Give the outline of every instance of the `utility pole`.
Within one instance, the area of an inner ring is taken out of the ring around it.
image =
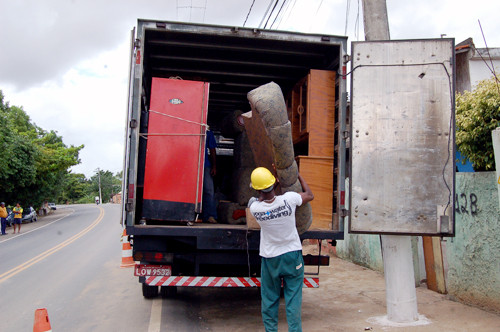
[[[98,178],[99,194],[99,204],[102,204],[102,200],[101,187],[101,178],[100,169],[98,168],[97,170],[98,174]]]
[[[414,275],[413,261],[410,236],[394,235],[381,235],[381,242],[386,288],[387,318],[390,321],[400,323],[410,323],[418,321],[419,317],[417,307],[417,302]],[[364,22],[365,40],[369,41],[378,40],[390,40],[386,0],[363,0],[363,16]]]

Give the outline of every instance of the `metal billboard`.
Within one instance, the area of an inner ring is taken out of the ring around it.
[[[352,47],[350,148],[352,159],[349,180],[349,232],[360,233],[454,236],[454,189],[455,185],[454,138],[455,127],[454,110],[454,39],[434,39],[430,40],[379,41],[369,42],[353,42]]]

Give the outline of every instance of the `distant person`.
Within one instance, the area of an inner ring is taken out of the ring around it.
[[[14,232],[13,234],[15,234],[16,230],[16,224],[18,227],[18,235],[20,232],[22,221],[22,217],[23,209],[20,205],[20,203],[16,203],[16,205],[12,210],[14,214],[13,224]]]
[[[214,178],[216,174],[216,148],[217,144],[213,131],[207,130],[206,135],[205,160],[204,168],[203,189],[202,218],[202,222],[217,223],[217,210],[215,198]]]
[[[304,274],[304,264],[301,241],[296,228],[295,212],[296,207],[313,200],[314,196],[308,185],[299,173],[298,178],[303,189],[302,193],[287,192],[282,195],[276,195],[274,187],[277,180],[268,169],[263,167],[258,167],[251,173],[251,187],[258,191],[259,197],[251,199],[249,203],[250,211],[261,227],[260,237],[261,275],[261,309],[264,326],[266,331],[278,331],[278,316],[281,286],[283,285],[286,307],[286,314],[289,331],[302,331],[301,315],[302,293]]]
[[[7,223],[6,219],[8,215],[4,202],[1,202],[0,205],[0,211],[1,229],[1,235],[6,235],[6,229]]]

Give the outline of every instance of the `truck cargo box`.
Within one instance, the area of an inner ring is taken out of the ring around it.
[[[302,119],[300,137],[295,143],[295,155],[314,158],[331,158],[331,166],[317,169],[329,173],[307,179],[315,188],[325,188],[323,181],[329,181],[330,192],[321,195],[326,204],[313,211],[314,216],[321,216],[304,236],[308,237],[343,238],[344,186],[344,167],[339,167],[345,159],[345,142],[341,133],[345,126],[345,79],[341,74],[345,68],[342,61],[346,48],[346,37],[182,23],[139,20],[137,30],[133,32],[133,48],[131,54],[131,75],[124,191],[124,224],[129,227],[167,226],[173,221],[195,221],[201,205],[199,186],[200,179],[192,167],[182,174],[178,172],[165,172],[157,163],[158,158],[172,161],[169,168],[185,162],[184,156],[197,154],[179,146],[178,153],[164,154],[169,144],[158,143],[179,140],[185,142],[188,138],[154,136],[161,117],[157,100],[156,86],[160,80],[181,82],[192,81],[203,82],[210,85],[207,98],[200,103],[208,108],[206,121],[218,140],[217,172],[215,183],[218,200],[231,210],[244,210],[245,201],[251,193],[248,189],[238,190],[245,182],[243,178],[251,168],[235,158],[249,152],[234,151],[234,141],[239,142],[238,130],[227,130],[228,122],[234,119],[234,114],[248,112],[250,108],[246,93],[259,86],[273,81],[279,85],[287,101],[290,120],[295,125],[298,102],[305,105]],[[247,227],[243,220],[227,220],[230,213],[223,213],[216,227],[232,224]],[[168,190],[166,184],[175,182],[187,183],[182,193]],[[322,73],[328,78],[315,88],[315,78]],[[185,122],[190,131],[200,133],[200,128]],[[176,209],[177,203],[191,211],[185,215],[182,209]],[[306,86],[303,94],[297,92],[302,81]],[[167,97],[162,97],[163,102],[175,109]],[[325,148],[319,148],[317,136]],[[329,98],[327,103],[322,101],[323,95]],[[233,137],[222,136],[229,131]],[[323,235],[309,233],[319,230]],[[192,147],[201,141],[193,140]],[[173,120],[172,125],[177,129],[177,123]],[[322,127],[319,131],[314,120]],[[235,216],[244,215],[236,211]],[[190,177],[189,184],[184,176]],[[315,179],[322,179],[316,185]],[[314,175],[314,170],[306,171]]]
[[[344,197],[346,142],[346,89],[344,55],[346,51],[346,37],[175,22],[141,20],[132,32],[131,67],[124,167],[122,222],[131,241],[134,260],[141,263],[136,269],[145,297],[155,297],[160,285],[163,296],[177,286],[242,287],[258,287],[260,274],[260,229],[247,224],[245,209],[249,198],[257,194],[249,186],[249,174],[260,162],[254,158],[250,145],[254,138],[248,136],[239,116],[251,110],[247,96],[249,91],[271,82],[278,84],[286,101],[286,111],[294,132],[294,161],[319,199],[312,207],[312,223],[309,229],[300,235],[301,239],[334,241],[343,238],[345,207]],[[203,165],[205,124],[214,132],[217,142],[217,173],[214,178],[219,217],[217,224],[201,223],[197,215],[203,207],[199,169]],[[317,265],[318,270],[307,273],[318,274],[320,265],[328,265],[328,257],[329,256],[304,257],[306,265]],[[318,280],[304,280],[304,287],[318,287]],[[197,91],[193,96],[184,96],[186,85]],[[154,271],[162,276],[145,275],[146,271]]]

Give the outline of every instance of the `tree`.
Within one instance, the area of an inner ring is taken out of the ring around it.
[[[4,95],[0,90],[0,148],[1,152],[0,157],[0,199],[11,204],[18,201],[25,205],[40,206],[46,199],[55,199],[62,188],[61,184],[70,167],[79,163],[78,153],[84,146],[66,146],[60,136],[54,131],[47,132],[33,123],[21,107],[10,106],[8,102],[4,102]]]
[[[121,191],[121,172],[119,172],[115,175],[110,171],[106,171],[100,170],[90,178],[90,191],[95,195],[93,196],[98,196],[99,190],[99,172],[100,174],[101,190],[102,198],[103,202],[107,202],[111,199],[113,195]]]
[[[78,202],[85,198],[88,191],[89,181],[86,179],[84,174],[77,173],[73,173],[67,172],[64,176],[62,189],[57,198],[57,202],[62,203],[68,202],[73,203]],[[89,203],[93,201],[90,198],[85,201]]]
[[[473,166],[476,171],[487,171],[495,169],[495,165],[491,133],[495,129],[500,126],[500,82],[494,77],[490,79],[481,81],[473,91],[466,91],[456,96],[456,143],[460,152],[473,163]]]

